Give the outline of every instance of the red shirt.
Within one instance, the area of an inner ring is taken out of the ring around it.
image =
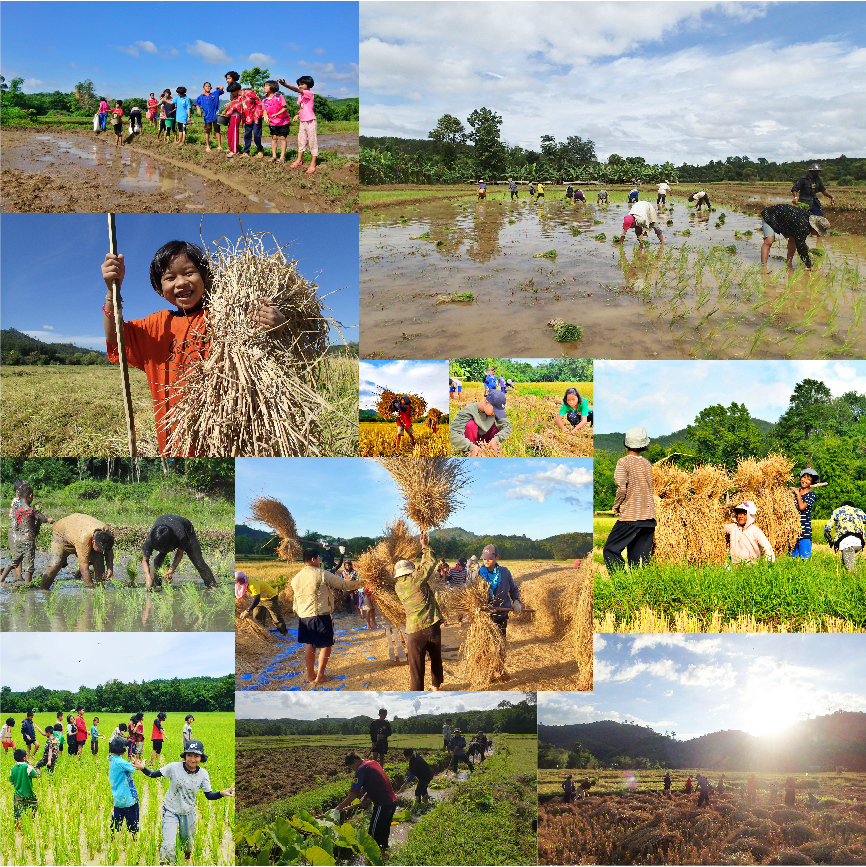
[[[242,121],[246,124],[252,124],[262,119],[263,115],[263,107],[261,98],[253,90],[241,90],[222,112],[226,117],[238,111]]]
[[[398,418],[401,424],[408,428],[411,428],[412,424],[411,412],[409,408],[403,408],[398,411]]]
[[[158,728],[157,724],[158,720],[154,720],[152,731],[152,735],[151,740],[164,740],[164,731]]]
[[[83,716],[79,715],[76,719],[76,740],[81,743],[87,739],[87,727]]]

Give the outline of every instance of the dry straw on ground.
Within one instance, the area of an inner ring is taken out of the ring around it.
[[[469,683],[471,689],[484,690],[501,677],[505,669],[506,645],[498,626],[493,622],[489,588],[485,581],[481,580],[460,590],[452,592],[451,609],[455,612],[469,617],[469,625],[460,648],[460,655],[463,660],[463,676]]]
[[[376,411],[379,416],[385,418],[390,417],[395,412],[391,407],[392,402],[397,398],[405,396],[409,398],[411,405],[412,419],[419,419],[423,417],[425,413],[427,405],[426,400],[422,397],[404,392],[396,393],[386,388],[377,387],[380,391]]]
[[[210,257],[214,279],[206,297],[209,355],[203,361],[198,353],[187,364],[174,389],[178,399],[164,417],[169,451],[171,455],[234,456],[317,456],[339,450],[339,443],[353,437],[358,421],[337,413],[317,391],[316,372],[327,351],[329,324],[316,293],[317,285],[306,280],[279,247],[272,253],[265,241],[269,233],[249,233],[236,244],[218,242]],[[251,315],[266,298],[288,318],[286,323],[270,333],[255,324]],[[328,413],[328,425],[321,422]]]
[[[525,447],[527,452],[535,455],[552,457],[581,456],[588,457],[593,455],[593,449],[592,426],[586,426],[576,433],[565,432],[558,430],[532,433],[527,437]]]
[[[274,498],[258,496],[250,502],[250,515],[256,521],[267,524],[280,539],[277,549],[277,555],[281,560],[288,561],[300,559],[302,549],[297,532],[296,524],[289,510],[278,500]]]

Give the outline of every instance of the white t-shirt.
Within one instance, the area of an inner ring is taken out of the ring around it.
[[[444,738],[450,739],[451,735],[451,727],[445,723],[442,728],[443,739]]]
[[[192,728],[189,723],[185,723],[182,730],[183,738],[184,743],[185,743],[192,739]]]
[[[666,194],[671,191],[671,187],[666,183],[664,182],[660,184],[659,183],[657,191],[660,194]]]
[[[644,226],[648,226],[658,221],[657,213],[649,201],[638,201],[631,206],[630,214],[635,217],[636,222]]]
[[[199,789],[205,792],[212,792],[208,772],[200,765],[194,773],[187,772],[183,761],[169,763],[160,769],[161,775],[170,781],[169,789],[164,798],[164,806],[171,811],[180,815],[191,813],[195,811],[195,798]]]

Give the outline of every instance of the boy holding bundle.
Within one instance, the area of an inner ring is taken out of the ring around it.
[[[758,562],[762,555],[772,563],[776,558],[772,546],[764,533],[755,523],[757,509],[753,501],[745,501],[737,506],[732,510],[735,523],[726,524],[724,528],[725,534],[729,541],[731,564]]]
[[[153,290],[177,309],[159,311],[143,319],[123,322],[124,338],[128,363],[146,373],[152,395],[160,454],[166,454],[168,432],[163,421],[167,411],[180,397],[180,391],[176,386],[183,381],[186,368],[209,357],[207,333],[207,295],[213,276],[210,262],[206,253],[194,244],[175,240],[163,245],[155,254],[150,264],[150,279]],[[111,284],[116,279],[121,286],[125,275],[124,256],[108,253],[100,269],[108,292],[103,308],[104,330],[109,361],[119,364],[119,358]],[[287,321],[285,315],[270,303],[270,299],[263,298],[258,309],[249,313],[257,326],[268,332],[278,328]]]

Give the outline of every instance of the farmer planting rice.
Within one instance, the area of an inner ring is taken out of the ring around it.
[[[689,195],[687,202],[695,204],[697,213],[700,213],[703,205],[706,205],[708,211],[711,210],[711,205],[707,194],[704,190],[700,190]]]
[[[866,533],[866,514],[850,501],[843,501],[832,513],[824,528],[824,537],[834,550],[839,553],[846,571],[853,572],[856,568],[857,554],[863,550]]]
[[[597,205],[602,203],[606,205],[609,203],[609,195],[607,191],[603,189],[600,189],[597,194]]]
[[[166,514],[156,519],[142,546],[142,566],[144,571],[146,588],[150,590],[155,583],[158,588],[164,579],[170,582],[184,555],[186,553],[207,587],[216,587],[216,581],[210,568],[204,559],[199,542],[192,524],[188,519],[178,515]],[[160,578],[159,571],[167,555],[172,551],[176,551],[168,571]],[[157,552],[151,568],[150,558],[155,550]]]
[[[18,489],[10,519],[9,539],[10,545],[10,560],[0,576],[0,582],[6,581],[8,574],[14,569],[19,569],[23,574],[25,584],[31,584],[35,565],[36,538],[42,523],[54,523],[54,520],[33,507],[33,489],[26,483],[22,483]]]
[[[633,228],[638,241],[644,240],[644,236],[648,236],[648,229],[653,229],[660,243],[664,243],[662,232],[657,213],[652,203],[645,201],[636,201],[632,206],[628,215],[624,218],[622,226],[624,234],[623,239],[630,228]]]
[[[617,487],[613,508],[617,519],[604,545],[603,556],[608,570],[623,569],[625,564],[621,552],[626,548],[630,568],[636,567],[649,560],[653,547],[656,524],[656,512],[653,497],[653,473],[651,464],[642,456],[650,442],[644,427],[633,427],[626,434],[623,441],[628,454],[617,461],[614,477]]]
[[[498,563],[499,553],[497,546],[490,544],[483,549],[481,557],[482,565],[479,571],[479,580],[487,585],[490,597],[489,603],[493,609],[491,618],[502,636],[502,671],[497,679],[504,682],[511,679],[505,669],[506,635],[509,615],[512,611],[517,614],[521,613],[522,605],[518,588],[509,569]]]
[[[391,822],[397,807],[397,800],[390,780],[380,765],[373,761],[365,761],[353,751],[346,755],[344,762],[346,767],[351,769],[355,775],[348,794],[335,809],[343,811],[362,793],[361,808],[372,802],[373,807],[368,832],[378,844],[383,855],[387,852],[391,827]]]
[[[764,533],[755,523],[757,509],[754,503],[749,500],[741,503],[732,510],[735,523],[727,523],[724,528],[725,535],[729,542],[731,564],[736,565],[740,563],[750,563],[757,562],[763,556],[771,562],[776,558],[772,546]]]
[[[471,402],[457,412],[449,424],[449,441],[454,452],[472,457],[478,456],[484,444],[496,452],[500,451],[500,445],[513,431],[505,412],[506,396],[502,392],[491,389],[483,400]]]
[[[821,193],[830,200],[831,204],[835,205],[835,199],[826,189],[820,178],[821,166],[813,162],[809,167],[807,174],[798,179],[792,186],[791,191],[793,195],[792,202],[795,206],[799,204],[807,205],[809,216],[824,217],[818,197]]]
[[[656,207],[660,206],[664,207],[666,203],[666,195],[671,192],[671,188],[666,179],[657,186],[657,200]]]
[[[581,396],[577,388],[569,387],[564,394],[562,404],[555,419],[557,426],[564,432],[576,433],[588,424],[593,425],[593,411],[589,409],[589,401]],[[570,429],[566,428],[563,418],[569,423]]]
[[[480,180],[478,185],[477,196],[478,201],[486,200],[486,194],[487,186],[484,180]]]
[[[56,522],[53,532],[49,563],[39,586],[44,590],[50,589],[57,574],[67,565],[69,557],[73,555],[77,556],[78,567],[74,577],[82,579],[87,587],[94,587],[94,581],[99,582],[111,580],[113,576],[114,537],[105,524],[97,519],[81,513],[74,513]],[[93,580],[90,574],[90,565],[93,565]]]
[[[792,489],[794,494],[797,508],[800,514],[801,533],[791,552],[791,557],[809,559],[812,554],[812,529],[811,516],[816,494],[811,488],[819,482],[819,474],[810,467],[803,470],[800,474],[800,487]]]
[[[791,268],[795,249],[807,269],[812,267],[812,261],[806,241],[808,235],[826,237],[831,226],[824,216],[809,213],[804,209],[794,205],[778,204],[763,209],[760,214],[764,239],[761,250],[761,263],[766,266],[769,256],[769,252],[777,233],[787,238],[786,264]]]

